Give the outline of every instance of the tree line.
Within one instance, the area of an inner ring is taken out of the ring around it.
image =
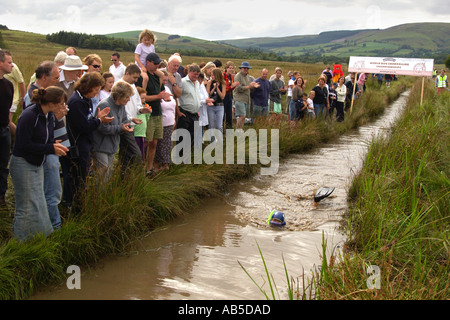
[[[79,33],[63,31],[59,31],[59,32],[51,34],[46,35],[46,39],[49,41],[69,46],[73,46],[78,48],[93,49],[98,49],[116,51],[130,51],[134,52],[136,45],[130,41],[120,38],[115,38],[109,37],[102,35],[91,35],[83,33]]]

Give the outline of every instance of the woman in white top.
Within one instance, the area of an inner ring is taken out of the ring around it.
[[[337,121],[340,122],[344,120],[344,108],[345,100],[347,93],[347,88],[344,83],[345,81],[344,75],[343,77],[342,75],[339,79],[338,85],[336,89],[337,99],[336,108],[337,112],[336,117]]]
[[[162,117],[163,127],[163,138],[159,140],[156,149],[155,156],[154,160],[156,164],[156,171],[168,170],[171,159],[172,142],[171,137],[174,130],[175,126],[176,101],[173,96],[172,93],[167,85],[168,79],[168,74],[166,70],[161,70],[164,74],[163,83],[164,83],[165,91],[171,94],[170,101],[161,100]]]

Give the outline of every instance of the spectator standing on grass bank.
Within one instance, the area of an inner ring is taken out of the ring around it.
[[[275,78],[271,80],[270,81],[271,85],[270,96],[269,94],[270,102],[270,112],[272,112],[276,114],[280,114],[282,111],[281,103],[282,101],[282,95],[286,94],[287,89],[285,85],[283,80],[281,80],[282,73],[282,69],[280,68],[276,68],[275,71]]]
[[[16,238],[23,241],[38,233],[49,234],[53,231],[51,216],[48,210],[44,190],[44,164],[48,155],[53,154],[57,156],[65,155],[69,149],[54,140],[53,130],[55,119],[54,113],[64,112],[67,97],[64,91],[58,87],[52,86],[45,89],[34,89],[31,101],[35,103],[24,110],[19,118],[13,152],[10,165],[11,176],[15,191],[15,214],[13,226],[13,233]]]
[[[297,114],[298,108],[297,108],[299,101],[300,99],[301,101],[301,96],[304,92],[305,83],[303,77],[297,75],[297,77],[294,82],[294,86],[292,90],[292,98],[289,107],[289,119],[292,121],[296,121],[299,116],[303,118],[302,115]]]
[[[60,77],[58,86],[62,88],[70,98],[74,91],[74,85],[76,81],[80,78],[83,72],[88,70],[88,66],[84,65],[79,57],[72,55],[68,55],[65,60],[64,65],[59,66],[60,72]]]
[[[377,83],[381,86],[383,83],[383,79],[384,75],[382,74],[375,74],[375,76],[377,79]]]
[[[235,88],[239,83],[234,81],[235,69],[234,62],[228,61],[225,65],[223,76],[226,84],[226,95],[224,99],[224,112],[225,124],[227,128],[232,128],[233,116],[233,92]]]
[[[200,73],[200,67],[196,64],[192,64],[188,66],[188,74],[182,81],[182,93],[179,99],[177,129],[186,129],[190,134],[190,146],[193,147],[195,142],[194,135],[195,126],[198,125],[199,117],[199,110],[201,105],[200,84],[198,80]],[[177,143],[178,144],[182,143],[184,137],[180,136]],[[183,159],[183,153],[178,155]]]
[[[167,93],[162,87],[164,74],[158,70],[160,62],[162,61],[156,53],[151,53],[147,55],[145,63],[145,68],[148,80],[145,89],[147,94],[146,97],[146,101],[152,109],[152,115],[149,119],[147,125],[145,142],[147,146],[146,159],[146,171],[148,177],[152,177],[154,172],[154,159],[158,140],[163,138],[163,126],[162,119],[161,100],[170,100],[171,94]],[[141,86],[144,80],[141,76],[136,83],[136,86]]]
[[[163,138],[159,140],[157,146],[155,156],[155,162],[157,165],[156,171],[168,170],[171,159],[172,141],[171,139],[175,124],[176,102],[173,96],[170,96],[170,101],[161,100],[162,117],[163,127]],[[168,72],[164,70],[163,72],[164,74],[163,84],[166,92],[171,93],[171,91],[168,85],[170,76]],[[179,65],[177,65],[176,68],[172,66],[173,70],[177,70]],[[175,71],[177,74],[179,73]]]
[[[392,79],[393,81],[393,76],[390,74],[385,74],[385,79],[386,87],[388,87],[389,89]]]
[[[58,229],[61,225],[61,220],[58,206],[61,201],[62,191],[60,173],[60,162],[64,161],[65,155],[48,154],[43,165],[44,171],[44,191],[48,212],[54,229]],[[27,95],[32,98],[34,89],[44,89],[51,86],[57,86],[59,83],[59,70],[56,63],[51,61],[44,61],[37,66],[35,73],[36,77],[36,81],[30,85]],[[70,146],[64,121],[64,117],[66,114],[66,108],[61,112],[54,112],[55,117],[52,123],[55,142],[59,140],[61,144],[67,148]],[[67,179],[67,169],[63,171],[63,178]],[[31,104],[30,100],[28,104],[23,106],[25,111]],[[69,167],[63,167],[63,170]]]
[[[338,86],[337,84],[336,91],[337,98],[336,101],[336,118],[338,122],[340,122],[344,121],[344,111],[345,101],[347,93],[347,88],[344,83],[345,79],[342,75],[339,79]]]
[[[440,73],[436,78],[436,82],[435,85],[437,89],[437,94],[440,95],[447,87],[448,89],[448,79],[446,74],[445,76],[445,69],[442,69]]]
[[[207,90],[209,97],[213,99],[213,105],[207,107],[208,123],[209,129],[217,129],[223,134],[223,128],[224,106],[223,99],[225,98],[226,92],[226,84],[223,78],[222,72],[220,68],[216,68],[212,70],[211,80],[207,84]]]
[[[304,118],[305,114],[307,110],[307,104],[305,107],[302,96],[304,92],[304,88],[305,84],[303,78],[299,75],[296,80],[294,82],[294,87],[292,90],[292,99],[289,108],[290,116],[290,120],[292,121],[296,121]],[[306,103],[306,98],[305,101]]]
[[[94,117],[94,113],[92,103],[92,98],[96,96],[99,92],[105,81],[99,72],[90,72],[81,77],[75,84],[75,91],[69,99],[68,102],[69,111],[66,117],[67,125],[67,131],[69,135],[71,147],[74,149],[69,152],[70,160],[68,194],[65,198],[68,206],[72,206],[76,214],[81,213],[81,207],[83,200],[83,195],[91,161],[91,152],[93,140],[93,133],[101,123],[110,123],[113,119],[107,116],[109,112],[109,108],[105,108],[97,112],[97,117]]]
[[[102,88],[99,94],[99,101],[101,101],[105,99],[111,94],[111,90],[115,82],[114,81],[114,77],[112,73],[108,72],[104,72],[102,75],[105,81],[105,83]]]
[[[209,96],[204,82],[205,78],[204,74],[200,72],[198,78],[200,97],[200,107],[198,112],[199,118],[197,124],[199,128],[200,136],[199,134],[196,138],[194,134],[194,148],[198,148],[198,149],[202,148],[203,140],[203,134],[205,127],[209,125],[208,118],[208,100],[211,107],[213,103],[213,101]]]
[[[269,101],[270,87],[271,86],[270,81],[266,78],[268,78],[268,71],[265,67],[261,72],[260,77],[254,81],[259,85],[251,91],[251,95],[253,104],[253,114],[255,119],[262,116],[268,116]]]
[[[10,117],[10,108],[13,102],[14,90],[13,84],[3,76],[12,72],[13,68],[13,62],[11,52],[0,48],[0,128],[0,205],[6,205],[6,200],[5,196],[8,186],[7,182],[9,171],[8,166],[10,155],[11,141],[10,126],[11,122]]]
[[[132,133],[128,132],[122,132],[120,136],[119,156],[119,160],[122,166],[120,171],[123,173],[134,164],[142,164],[141,159],[145,158],[141,155],[144,150],[144,144],[138,144],[138,141],[142,143],[142,139],[137,141],[135,136],[136,127],[143,126],[143,133],[138,129],[139,136],[144,138],[145,143],[145,133],[147,126],[148,117],[151,112],[151,107],[145,108],[141,98],[141,94],[137,89],[135,85],[140,76],[140,69],[136,64],[130,63],[126,68],[124,76],[119,82],[123,81],[129,84],[133,90],[133,94],[128,102],[125,106],[125,109],[130,126],[135,130]],[[145,94],[144,96],[144,105],[145,103]],[[146,91],[144,89],[140,88],[141,90]]]
[[[328,114],[330,117],[331,120],[334,113],[335,108],[336,110],[337,94],[336,89],[338,85],[336,82],[333,82],[329,88],[329,96],[328,94],[330,109],[329,107]]]
[[[102,60],[100,56],[96,54],[90,54],[83,59],[83,64],[88,65],[88,70],[87,68],[86,73],[95,72],[97,72],[101,74],[102,64]],[[92,100],[93,112],[95,113],[96,108],[100,100],[99,93],[97,95],[91,98]]]
[[[112,64],[109,68],[109,72],[113,75],[114,79],[114,83],[122,79],[123,76],[125,72],[126,67],[125,66],[120,60],[120,55],[117,51],[111,55],[111,58]]]
[[[205,87],[207,86],[207,82],[211,80],[212,70],[217,67],[216,66],[212,61],[210,61],[206,63],[206,65],[202,68],[201,69],[201,73],[205,74],[204,75],[204,81]]]
[[[140,124],[136,124],[134,128],[134,135],[136,143],[140,149],[143,161],[145,161],[145,150],[146,152],[145,144],[145,140],[147,125],[147,123],[151,114],[151,107],[147,104],[145,100],[146,96],[146,90],[140,87],[136,87],[138,93],[139,93],[141,104],[143,108],[148,109],[148,113],[140,113],[137,117],[141,122]],[[132,98],[130,102],[134,99]]]
[[[17,110],[18,106],[22,106],[25,94],[26,94],[24,79],[22,73],[18,67],[14,62],[13,64],[13,69],[11,73],[3,75],[4,77],[12,83],[14,87],[14,94],[13,101],[12,105],[10,109],[10,131],[12,135],[14,135],[16,126],[12,121],[14,114]]]
[[[168,58],[168,63],[166,68],[161,70],[161,71],[166,70],[168,75],[167,76],[167,80],[166,84],[170,91],[174,96],[176,98],[177,98],[181,95],[182,77],[178,72],[179,67],[180,68],[182,61],[181,57],[175,54]]]
[[[350,108],[352,99],[355,99],[360,95],[359,88],[357,85],[355,87],[355,73],[352,73],[349,75],[350,79],[345,84],[347,88],[347,93],[345,109],[346,110]]]
[[[156,38],[152,31],[148,30],[149,29],[144,29],[139,36],[139,42],[135,50],[135,62],[139,67],[141,69],[142,85],[144,89],[147,87],[148,79],[146,63],[147,56],[151,53],[155,53],[155,46]]]
[[[314,107],[314,105],[313,100],[315,95],[315,91],[310,91],[308,96],[307,101],[306,99],[308,105],[307,108],[308,115],[310,119],[311,119],[315,118]]]
[[[113,118],[111,122],[105,123],[101,123],[93,133],[93,151],[94,167],[101,177],[108,181],[112,170],[114,157],[119,148],[121,133],[132,133],[133,129],[130,125],[125,108],[125,105],[129,102],[130,98],[134,93],[133,89],[130,84],[124,81],[118,81],[112,88],[110,96],[100,102],[96,110],[95,117],[102,109],[109,108],[108,117]]]
[[[242,129],[244,125],[245,118],[250,116],[250,108],[251,100],[250,93],[252,89],[259,87],[259,86],[256,82],[252,82],[251,78],[248,70],[252,68],[248,62],[244,61],[239,68],[240,72],[236,74],[234,80],[240,84],[234,89],[233,95],[233,99],[235,103],[235,117],[237,118],[236,125],[236,129]]]
[[[325,117],[326,113],[327,115],[327,110],[330,108],[328,96],[328,90],[326,84],[326,77],[322,75],[318,78],[318,84],[311,90],[315,91],[314,104],[314,112],[316,117],[319,118]]]
[[[58,86],[60,78],[60,74],[58,66],[55,62],[51,61],[42,61],[37,67],[35,71],[35,82],[30,83],[28,91],[25,95],[23,102],[23,111],[31,104],[31,100],[33,89],[44,88],[51,86]]]
[[[290,106],[290,102],[292,98],[292,89],[293,89],[295,85],[295,81],[298,77],[300,75],[298,71],[293,71],[295,72],[291,72],[291,76],[289,77],[288,84],[287,83],[288,88],[286,102],[286,108],[287,118],[289,121],[290,117],[290,112],[289,108]]]
[[[60,71],[59,78],[59,82],[57,85],[65,91],[69,99],[75,91],[75,83],[81,76],[84,71],[88,70],[88,66],[84,65],[79,57],[75,55],[67,55],[63,65],[59,67]],[[71,161],[67,155],[59,157],[59,163],[60,161],[63,180],[63,199],[66,207],[71,207],[72,195],[69,178],[70,165]],[[71,145],[67,135],[67,127],[65,123],[67,119],[63,118],[56,123],[55,131],[58,140],[60,136],[64,138],[62,142],[67,148]],[[66,49],[71,52],[71,48]]]
[[[331,69],[330,65],[327,65],[325,69],[322,72],[322,74],[326,76],[326,84],[329,86],[331,86],[331,84],[333,76],[333,71]]]

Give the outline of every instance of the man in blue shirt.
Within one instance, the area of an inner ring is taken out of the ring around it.
[[[262,116],[268,116],[268,111],[270,87],[270,82],[267,78],[268,74],[268,69],[262,69],[260,77],[254,81],[260,86],[255,87],[251,92],[251,96],[253,104],[253,112],[255,118]]]

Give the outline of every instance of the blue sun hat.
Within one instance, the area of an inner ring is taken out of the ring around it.
[[[267,222],[269,226],[280,227],[285,226],[286,224],[285,220],[284,213],[276,210],[272,210],[270,214]]]
[[[250,62],[245,61],[241,63],[241,66],[239,66],[239,69],[244,68],[252,69],[250,68],[252,68],[249,63]]]

